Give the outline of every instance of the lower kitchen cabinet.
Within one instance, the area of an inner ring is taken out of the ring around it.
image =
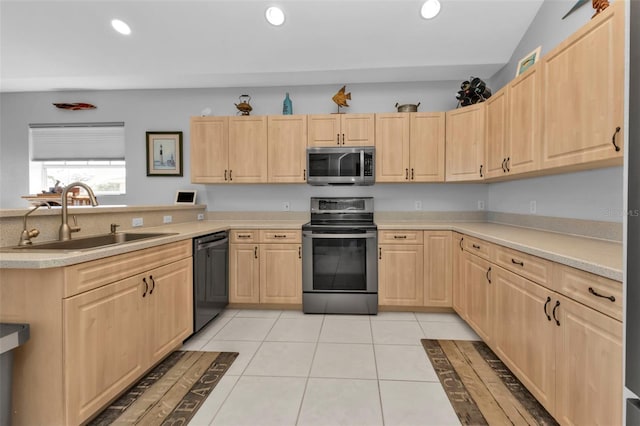
[[[471,253],[465,252],[463,257],[466,294],[465,297],[467,317],[466,319],[469,324],[484,341],[491,346],[494,335],[494,311],[495,287],[492,283],[492,267],[490,262]]]
[[[385,306],[442,307],[452,307],[452,231],[417,231],[413,230],[399,231],[384,230],[379,232],[378,265],[379,304]]]
[[[453,232],[452,249],[452,307],[461,318],[465,319],[467,318],[466,297],[465,299],[466,292],[465,288],[466,284],[464,277],[464,264],[463,260],[464,250],[463,246],[464,236],[456,232]]]
[[[229,259],[229,302],[240,304],[268,303],[273,304],[302,304],[302,272],[301,235],[299,231],[238,231],[232,230]],[[253,243],[234,243],[234,241],[248,241]]]
[[[21,379],[13,383],[13,425],[49,424],[82,425],[165,356],[178,347],[193,331],[192,247],[190,240],[163,245],[64,267],[47,269],[0,269],[0,320],[30,323],[31,339],[16,350],[14,365]]]
[[[379,246],[378,274],[379,296],[379,304],[391,306],[422,306],[424,298],[424,248],[422,244],[401,245],[385,244]]]

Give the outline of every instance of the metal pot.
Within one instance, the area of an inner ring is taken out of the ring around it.
[[[420,105],[420,101],[418,104],[406,104],[400,105],[396,102],[395,107],[397,108],[397,112],[417,112],[418,106]]]

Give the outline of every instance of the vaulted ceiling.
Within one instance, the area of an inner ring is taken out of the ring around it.
[[[450,80],[465,80],[471,75],[491,76],[507,62],[541,6],[544,0],[440,0],[443,9],[435,19],[425,20],[420,15],[421,0],[127,0],[46,0],[0,0],[0,90],[6,92],[62,90],[94,90],[160,88],[232,87]],[[286,13],[285,24],[277,28],[267,23],[263,12],[271,5],[279,5]],[[132,35],[124,36],[115,32],[109,23],[116,17],[130,24]]]

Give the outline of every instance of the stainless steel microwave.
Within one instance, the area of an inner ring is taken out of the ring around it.
[[[311,185],[373,185],[375,182],[375,147],[313,147],[307,148],[307,183]]]

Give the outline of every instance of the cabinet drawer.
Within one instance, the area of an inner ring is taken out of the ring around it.
[[[493,249],[492,244],[482,240],[466,235],[465,235],[462,243],[465,250],[469,252],[477,255],[487,260],[492,260],[492,253]]]
[[[504,268],[544,286],[548,288],[552,273],[552,263],[544,259],[505,247],[500,246],[496,246],[494,250],[495,263]]]
[[[378,244],[423,244],[423,231],[413,230],[400,230],[396,231],[380,231]]]
[[[64,297],[68,297],[147,271],[187,257],[192,257],[192,240],[187,240],[163,245],[114,256],[75,265],[64,268],[65,282]]]
[[[301,242],[301,231],[295,230],[260,230],[260,242],[265,243],[280,243],[284,242],[299,243]]]
[[[259,243],[259,230],[230,230],[230,243]]]
[[[553,279],[554,289],[566,296],[590,307],[621,322],[622,320],[622,283],[560,264],[554,264],[553,275]]]

